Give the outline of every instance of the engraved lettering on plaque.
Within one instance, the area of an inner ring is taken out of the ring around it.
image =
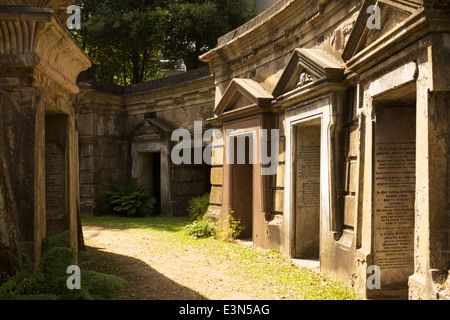
[[[65,176],[65,148],[56,142],[46,141],[45,161],[46,183],[46,210],[47,220],[58,220],[65,216],[66,212],[66,200],[65,193],[66,195]]]
[[[295,205],[295,256],[299,258],[317,258],[319,254],[320,213],[320,204],[321,192],[320,181],[321,143],[321,128],[320,123],[316,125],[302,125],[297,128],[295,163]]]
[[[414,214],[415,192],[415,125],[414,108],[386,108],[377,119],[376,139],[375,143],[374,182],[375,249],[374,264],[380,267],[384,284],[392,284],[407,283],[409,275],[413,273]]]
[[[297,163],[297,179],[298,183],[297,192],[297,205],[300,207],[318,207],[320,198],[320,145],[312,145],[308,146],[301,146],[298,148]]]

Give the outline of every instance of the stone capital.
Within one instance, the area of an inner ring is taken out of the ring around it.
[[[73,94],[79,93],[79,89],[76,85],[76,80],[80,72],[90,67],[91,63],[90,59],[75,41],[55,15],[51,9],[16,6],[0,6],[0,67],[29,67],[38,69]]]

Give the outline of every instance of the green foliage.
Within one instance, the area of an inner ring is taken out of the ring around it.
[[[188,213],[190,218],[197,219],[202,219],[206,212],[207,212],[209,205],[210,195],[211,194],[207,193],[201,196],[192,198],[189,202],[188,205]]]
[[[94,62],[97,81],[122,85],[134,84],[163,77],[160,71],[160,54],[164,54],[164,59],[178,60],[183,58],[189,70],[200,67],[199,55],[210,50],[216,46],[217,38],[238,27],[255,15],[255,10],[246,0],[116,0],[76,0],[81,9],[81,29],[71,33]]]
[[[240,219],[235,218],[233,215],[233,211],[230,211],[225,224],[221,226],[206,219],[199,218],[186,225],[186,233],[197,238],[204,238],[213,237],[222,241],[227,242],[232,242],[237,239],[245,228],[243,224]]]
[[[215,232],[215,226],[208,221],[206,220],[195,220],[186,226],[186,233],[197,238],[207,238],[212,236]]]
[[[125,185],[113,185],[114,191],[105,191],[106,199],[113,207],[113,211],[121,215],[124,215],[130,217],[141,217],[150,215],[155,212],[156,198],[152,197],[148,194],[148,186],[138,183],[136,179],[132,179],[130,183]]]
[[[243,224],[240,219],[236,219],[233,215],[233,211],[230,211],[225,226],[217,233],[217,237],[223,241],[227,242],[231,242],[237,239],[245,228]]]
[[[31,259],[32,253],[33,243],[29,242],[23,244],[20,253],[21,257],[15,257],[19,265],[19,272],[15,275],[7,279],[7,281],[0,286],[0,300],[84,300],[107,299],[113,298],[126,284],[125,280],[114,275],[103,274],[85,269],[89,263],[84,252],[78,252],[79,265],[81,272],[81,289],[77,289],[71,290],[67,288],[67,280],[69,276],[66,272],[69,265],[73,265],[74,257],[74,251],[68,246],[70,239],[70,232],[65,232],[55,236],[46,238],[43,243],[42,250],[41,262],[38,266],[34,266]]]
[[[164,45],[164,55],[173,59],[184,59],[185,63],[189,69],[199,67],[200,62],[198,58],[200,55],[214,48],[217,44],[217,39],[228,32],[238,27],[255,16],[255,11],[253,6],[250,1],[242,0],[183,0],[179,1],[170,1],[169,10],[171,22]]]
[[[128,85],[150,80],[160,77],[159,70],[159,55],[169,22],[169,14],[162,1],[154,0],[135,0],[131,1],[115,0],[78,0],[76,4],[80,6],[82,17],[81,30],[74,32],[74,36],[93,61],[96,67],[97,81],[122,85]]]

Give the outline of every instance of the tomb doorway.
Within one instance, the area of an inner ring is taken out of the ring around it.
[[[148,192],[150,196],[156,198],[156,205],[154,214],[157,215],[161,214],[161,152],[148,152],[146,153],[140,153],[140,163],[141,167],[140,174],[141,175],[139,181],[144,184],[148,187]]]
[[[294,258],[318,260],[320,251],[320,219],[321,207],[320,203],[321,195],[320,188],[321,130],[321,121],[319,119],[298,124],[294,127],[295,135],[295,149],[294,166],[295,170],[294,185],[294,201],[295,205],[294,224]]]
[[[244,229],[240,234],[240,238],[253,241],[253,176],[254,162],[252,158],[253,156],[253,139],[252,135],[243,135],[231,140],[234,145],[234,149],[233,161],[231,165],[231,214],[233,218],[240,220]]]
[[[45,188],[46,210],[46,236],[53,236],[70,229],[69,201],[68,186],[69,179],[68,164],[68,115],[53,113],[47,113],[45,117]]]

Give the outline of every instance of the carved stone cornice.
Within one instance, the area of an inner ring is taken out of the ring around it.
[[[38,8],[48,8],[53,10],[53,11],[60,20],[63,21],[69,16],[66,11],[69,6],[75,4],[75,0],[0,0],[0,6],[4,5],[7,6],[28,6]]]
[[[80,72],[87,69],[92,65],[89,58],[76,42],[57,18],[51,9],[11,6],[0,6],[0,67],[31,67],[36,68],[46,74],[60,85],[75,94],[80,91],[76,84],[76,80]]]

